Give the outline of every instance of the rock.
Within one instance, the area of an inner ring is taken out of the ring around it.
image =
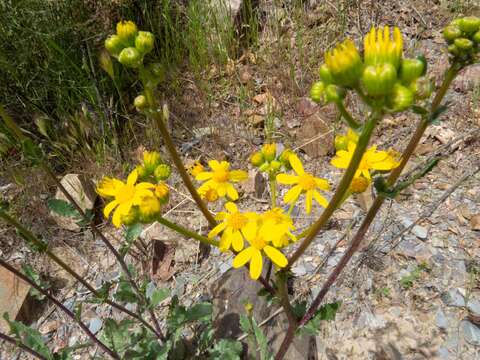
[[[475,214],[477,215],[472,216],[470,220],[470,225],[472,230],[480,231],[480,214]]]
[[[98,317],[91,319],[89,323],[89,330],[94,334],[95,334],[100,330],[103,325],[103,321],[99,318]]]
[[[476,299],[470,298],[468,299],[467,308],[473,316],[478,317],[480,317],[480,301],[479,301]]]
[[[443,329],[447,329],[448,327],[448,320],[443,311],[441,308],[439,308],[436,313],[435,318],[436,324],[439,328]]]
[[[465,341],[472,345],[476,346],[480,346],[480,328],[477,326],[466,320],[462,320],[459,327],[464,337]]]
[[[307,270],[303,264],[301,264],[297,263],[292,269],[293,274],[296,276],[302,276],[307,274]]]
[[[464,307],[465,305],[465,299],[458,289],[453,288],[446,292],[441,295],[442,302],[443,301],[447,306],[460,307]]]
[[[77,174],[67,174],[60,181],[70,195],[83,211],[92,210],[97,196],[95,191],[93,182],[83,175]],[[59,226],[64,229],[71,231],[80,231],[80,227],[77,223],[79,219],[61,216],[51,211],[51,215]],[[62,200],[68,202],[68,200],[61,190],[57,189],[55,196],[55,199]]]
[[[424,227],[419,225],[415,225],[412,229],[413,234],[419,238],[422,239],[426,239],[428,234],[428,230]]]
[[[464,92],[471,90],[476,86],[480,84],[480,65],[473,65],[469,66],[463,71],[457,77],[452,84],[455,90],[459,91]]]
[[[0,266],[0,331],[4,333],[9,333],[9,324],[4,320],[3,315],[4,313],[8,313],[9,318],[13,320],[17,319],[30,289],[30,285],[22,280],[6,269]]]

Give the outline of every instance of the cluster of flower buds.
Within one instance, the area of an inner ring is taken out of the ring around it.
[[[151,32],[145,31],[138,31],[136,24],[131,21],[120,21],[116,27],[116,34],[109,36],[105,41],[105,47],[112,56],[116,57],[121,64],[127,67],[136,68],[142,64],[144,56],[153,50],[154,46],[154,36]]]
[[[348,89],[356,89],[363,92],[372,102],[384,104],[390,111],[402,111],[412,105],[414,101],[428,98],[432,90],[432,86],[429,80],[424,76],[426,72],[426,60],[422,57],[413,59],[403,58],[403,42],[400,30],[395,27],[392,32],[389,27],[373,28],[364,38],[363,58],[352,41],[348,39],[338,45],[332,50],[325,52],[325,63],[320,66],[319,72],[320,80],[312,86],[310,94],[313,101],[320,103],[339,102],[343,100]]]
[[[138,173],[140,181],[144,181],[161,182],[166,180],[170,177],[171,173],[171,168],[168,164],[164,163],[159,153],[154,151],[150,152],[148,151],[144,151],[143,156],[143,161],[141,165],[138,165],[136,169]]]
[[[294,153],[289,149],[284,149],[281,153],[277,155],[277,148],[276,144],[272,143],[273,144],[264,144],[261,149],[261,150],[253,153],[250,158],[250,161],[253,166],[258,167],[260,171],[265,172],[272,174],[276,174],[281,170],[282,166],[287,170],[290,170],[291,168],[289,160],[289,156]]]
[[[449,45],[448,50],[453,57],[462,60],[468,61],[480,50],[480,18],[475,16],[467,16],[469,17],[458,18],[454,20],[447,26],[443,29],[443,36]]]

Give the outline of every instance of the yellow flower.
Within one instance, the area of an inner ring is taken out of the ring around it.
[[[329,70],[334,81],[337,85],[348,86],[352,86],[356,84],[362,72],[362,63],[360,55],[353,42],[349,38],[343,42],[339,44],[332,50],[328,51],[325,55],[325,62]]]
[[[376,151],[376,146],[371,146],[364,154],[354,177],[364,176],[367,180],[371,180],[370,170],[389,171],[399,165],[399,163],[396,157],[392,152],[380,151]],[[343,150],[337,151],[336,157],[331,160],[331,164],[336,167],[342,169],[346,169],[348,166],[355,150],[356,144],[352,142],[349,142],[347,151]]]
[[[348,143],[352,142],[356,144],[358,141],[359,136],[357,132],[349,128],[346,134],[344,135],[339,135],[335,136],[335,147],[337,151],[340,150],[347,150],[348,148]]]
[[[129,175],[125,183],[118,179],[106,178],[102,180],[97,188],[97,191],[102,197],[113,198],[105,207],[103,212],[105,217],[108,218],[111,212],[115,209],[112,219],[112,223],[118,228],[122,223],[122,217],[127,217],[133,205],[139,205],[143,197],[153,196],[151,189],[155,188],[153,184],[142,182],[144,183],[135,184],[139,175],[135,169]]]
[[[261,214],[260,219],[261,224],[266,224],[271,223],[276,226],[277,230],[270,238],[271,241],[275,247],[280,248],[287,246],[290,242],[294,242],[298,239],[290,232],[296,230],[292,220],[289,215],[284,213],[283,209],[276,207]]]
[[[256,219],[256,214],[252,213],[243,213],[239,212],[237,206],[232,202],[228,202],[224,205],[227,212],[220,212],[216,215],[215,220],[223,221],[213,228],[208,235],[209,238],[213,238],[223,231],[219,245],[220,251],[225,251],[232,247],[237,252],[242,250],[244,246],[244,242],[242,233],[246,227],[251,221]]]
[[[403,44],[402,35],[398,27],[394,27],[392,35],[393,38],[391,38],[389,26],[385,26],[384,29],[372,27],[369,33],[364,37],[364,61],[367,66],[371,65],[375,66],[387,63],[392,64],[397,69],[399,68],[403,51]]]
[[[169,189],[167,185],[163,182],[161,182],[155,186],[154,191],[155,196],[157,197],[161,204],[164,204],[168,202],[169,194]]]
[[[218,193],[214,188],[210,187],[204,187],[201,192],[199,192],[201,198],[207,201],[208,202],[213,202],[217,201],[219,197],[218,194]]]
[[[371,182],[371,180],[367,179],[366,178],[362,176],[358,176],[353,178],[349,188],[350,192],[355,193],[361,193],[365,191],[367,189]]]
[[[277,267],[282,268],[288,264],[288,261],[284,254],[274,247],[269,244],[268,238],[277,231],[276,226],[269,222],[260,226],[255,222],[250,222],[243,231],[243,233],[250,246],[246,248],[236,255],[233,261],[233,268],[239,268],[250,262],[250,277],[255,280],[258,279],[261,274],[263,266],[263,255],[266,255]]]
[[[159,153],[155,151],[149,152],[151,151],[144,151],[143,154],[143,165],[148,175],[152,174],[154,172],[158,165],[160,165],[162,161],[161,157]]]
[[[195,177],[202,172],[204,172],[204,168],[202,164],[197,160],[193,164],[188,170],[193,177]]]
[[[158,198],[152,194],[148,195],[150,196],[145,196],[141,197],[141,199],[138,204],[138,208],[140,217],[140,220],[144,223],[148,223],[154,220],[155,216],[159,215],[161,208],[161,204]]]
[[[205,181],[198,190],[200,193],[209,187],[215,189],[220,197],[228,196],[232,200],[238,200],[238,192],[232,184],[231,182],[237,182],[245,180],[248,178],[248,174],[244,171],[240,170],[229,170],[230,164],[225,161],[220,162],[216,160],[212,160],[208,163],[212,171],[208,172],[204,171],[199,173],[195,177],[197,181]]]
[[[287,203],[292,204],[296,202],[301,194],[305,192],[306,198],[305,207],[307,215],[311,212],[312,204],[312,199],[315,199],[321,206],[326,207],[328,206],[328,202],[316,189],[327,190],[331,189],[326,179],[317,178],[310,174],[305,172],[301,162],[295,154],[289,156],[289,161],[293,169],[297,175],[283,174],[277,175],[276,179],[279,184],[294,185],[284,196],[284,201]]]

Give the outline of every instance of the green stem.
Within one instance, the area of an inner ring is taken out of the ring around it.
[[[277,293],[281,301],[282,306],[285,312],[290,326],[296,326],[297,322],[298,322],[290,302],[288,294],[287,281],[287,274],[284,272],[276,272],[277,284]]]
[[[219,245],[218,241],[211,239],[208,238],[188,229],[174,223],[160,216],[156,218],[156,220],[163,225],[189,238],[192,238],[197,240],[204,244],[208,245],[212,245],[216,247],[220,246]]]
[[[361,126],[350,114],[345,107],[343,101],[337,101],[335,103],[339,111],[342,116],[346,121],[349,127],[353,129],[359,129]]]
[[[366,123],[357,143],[354,153],[346,170],[339,184],[337,189],[327,207],[323,212],[319,219],[311,226],[308,233],[298,248],[290,258],[289,261],[288,267],[291,267],[296,260],[301,256],[311,243],[320,230],[325,225],[339,205],[348,189],[361,161],[369,142],[370,138],[377,123],[383,115],[380,111],[376,110],[375,109]]]
[[[34,234],[15,219],[8,215],[4,210],[0,209],[0,217],[9,224],[16,228],[22,237],[32,244],[38,247],[42,253],[46,255],[74,278],[78,281],[96,297],[101,300],[102,295],[89,283],[62,260],[59,258],[46,247],[46,244],[39,240]],[[154,328],[138,315],[132,312],[121,305],[109,299],[104,299],[105,302],[113,307],[139,321],[160,338],[161,336]]]
[[[157,105],[155,99],[154,99],[152,90],[148,87],[144,87],[144,92],[148,103],[153,111],[151,115],[154,119],[161,134],[171,158],[179,173],[184,183],[198,207],[205,217],[212,228],[217,224],[213,216],[210,212],[198,193],[193,184],[178,153],[164,121],[162,112],[156,110]]]

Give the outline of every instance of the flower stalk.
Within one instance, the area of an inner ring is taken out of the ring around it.
[[[362,125],[356,121],[347,110],[344,105],[343,101],[342,100],[340,101],[336,101],[335,103],[341,115],[345,120],[350,128],[355,129],[359,129]]]

